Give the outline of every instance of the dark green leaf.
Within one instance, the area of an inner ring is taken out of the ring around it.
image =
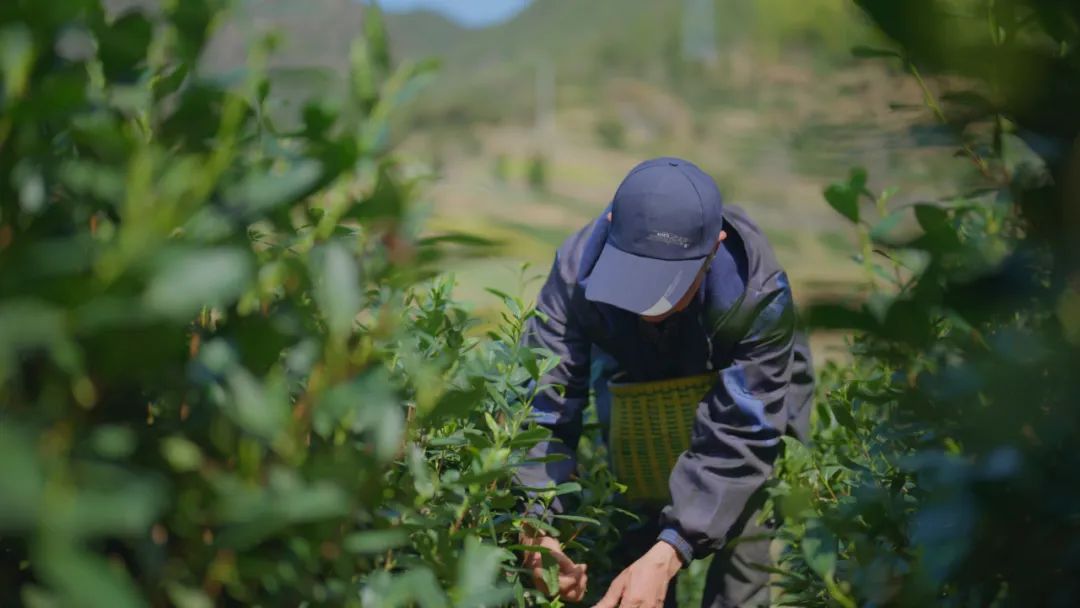
[[[875,325],[872,319],[864,312],[849,306],[827,303],[813,304],[804,310],[803,318],[807,326],[815,328],[828,329],[848,329],[865,330],[873,328]]]
[[[826,189],[824,195],[827,201],[831,207],[852,222],[857,222],[859,218],[858,196],[857,192],[852,191],[847,185],[837,184],[833,184]]]
[[[838,402],[833,404],[831,411],[838,423],[842,426],[853,431],[857,430],[857,425],[851,411],[850,405],[846,403]]]
[[[153,35],[153,26],[139,11],[129,11],[110,25],[107,31],[101,32],[97,35],[98,53],[107,79],[114,80],[134,80],[136,66],[145,59],[148,47]]]

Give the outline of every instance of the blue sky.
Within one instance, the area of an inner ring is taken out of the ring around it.
[[[501,21],[509,18],[527,5],[530,0],[379,0],[378,4],[386,10],[396,12],[423,8],[437,11],[462,24],[468,26],[477,27]]]

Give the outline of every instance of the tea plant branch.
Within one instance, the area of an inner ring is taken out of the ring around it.
[[[858,608],[855,600],[848,596],[840,587],[832,573],[828,573],[824,578],[824,582],[829,595],[844,608]]]
[[[942,124],[949,125],[949,120],[938,100],[923,77],[920,71],[910,59],[904,59],[905,68],[913,77],[920,88],[926,105]],[[983,176],[997,184],[997,179],[993,174],[988,162],[979,155],[969,143],[963,142],[960,147],[962,151],[975,165]]]
[[[833,501],[837,501],[838,497],[833,490],[826,476],[821,468],[817,458],[812,457],[811,460],[817,473],[830,497]]]

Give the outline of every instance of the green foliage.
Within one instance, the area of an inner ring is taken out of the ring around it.
[[[606,147],[612,149],[621,149],[625,147],[626,143],[626,137],[625,128],[622,122],[617,117],[611,116],[607,116],[598,120],[595,127],[597,137],[601,144]]]
[[[500,153],[494,157],[492,168],[492,175],[496,182],[501,183],[506,183],[509,181],[510,173],[510,162],[508,157],[506,154]]]
[[[545,192],[548,187],[548,163],[546,158],[541,154],[536,154],[530,159],[527,171],[527,181],[531,189],[537,192]]]
[[[474,243],[466,234],[419,238],[414,180],[387,147],[388,120],[431,68],[427,63],[391,66],[377,10],[366,9],[365,38],[354,44],[346,96],[307,103],[294,130],[280,128],[267,111],[275,96],[264,74],[271,43],[259,43],[249,54],[249,70],[230,78],[206,79],[196,68],[223,4],[212,0],[165,2],[161,12],[130,10],[112,16],[93,0],[47,0],[0,4],[0,496],[0,605],[213,605],[482,606],[545,601],[518,581],[513,550],[523,523],[512,471],[546,432],[529,425],[530,380],[538,380],[554,363],[550,356],[519,346],[524,321],[534,314],[520,299],[505,296],[505,320],[492,340],[473,337],[469,313],[450,299],[452,281],[431,271],[447,246]],[[575,534],[574,551],[585,551],[597,536],[583,532],[615,488],[598,467],[578,519],[555,522],[553,534]]]
[[[872,193],[862,169],[825,191],[826,201],[855,226],[867,279],[862,299],[815,303],[806,313],[811,326],[853,329],[851,365],[829,365],[823,370],[812,447],[789,441],[772,494],[786,522],[780,534],[787,548],[778,567],[786,603],[802,606],[1072,606],[1080,599],[1080,552],[1075,515],[1080,504],[1077,452],[1080,424],[1074,404],[1080,396],[1075,367],[1080,344],[1075,335],[1077,267],[1075,226],[1066,221],[1078,206],[1080,122],[1058,108],[1077,102],[1080,89],[1080,12],[1070,4],[1048,1],[886,2],[858,1],[899,50],[856,49],[858,56],[900,61],[922,88],[932,117],[957,135],[957,155],[969,159],[985,178],[981,189],[936,201],[891,206],[895,191]],[[964,74],[973,90],[937,95],[921,73],[936,70]]]
[[[866,185],[867,175],[864,169],[858,168],[852,170],[847,183],[830,185],[826,190],[824,196],[831,207],[851,222],[858,222],[860,214],[859,205],[860,200],[866,192]]]

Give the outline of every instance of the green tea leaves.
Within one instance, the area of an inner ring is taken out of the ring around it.
[[[191,317],[202,308],[231,303],[243,292],[251,278],[252,265],[249,256],[239,249],[222,247],[197,250],[183,250],[166,254],[160,264],[160,268],[151,280],[144,297],[146,306],[162,314],[176,318]]]
[[[825,191],[824,195],[830,206],[853,223],[857,223],[860,218],[859,203],[861,198],[866,192],[867,172],[861,168],[852,169],[847,183],[836,183],[829,186]]]

